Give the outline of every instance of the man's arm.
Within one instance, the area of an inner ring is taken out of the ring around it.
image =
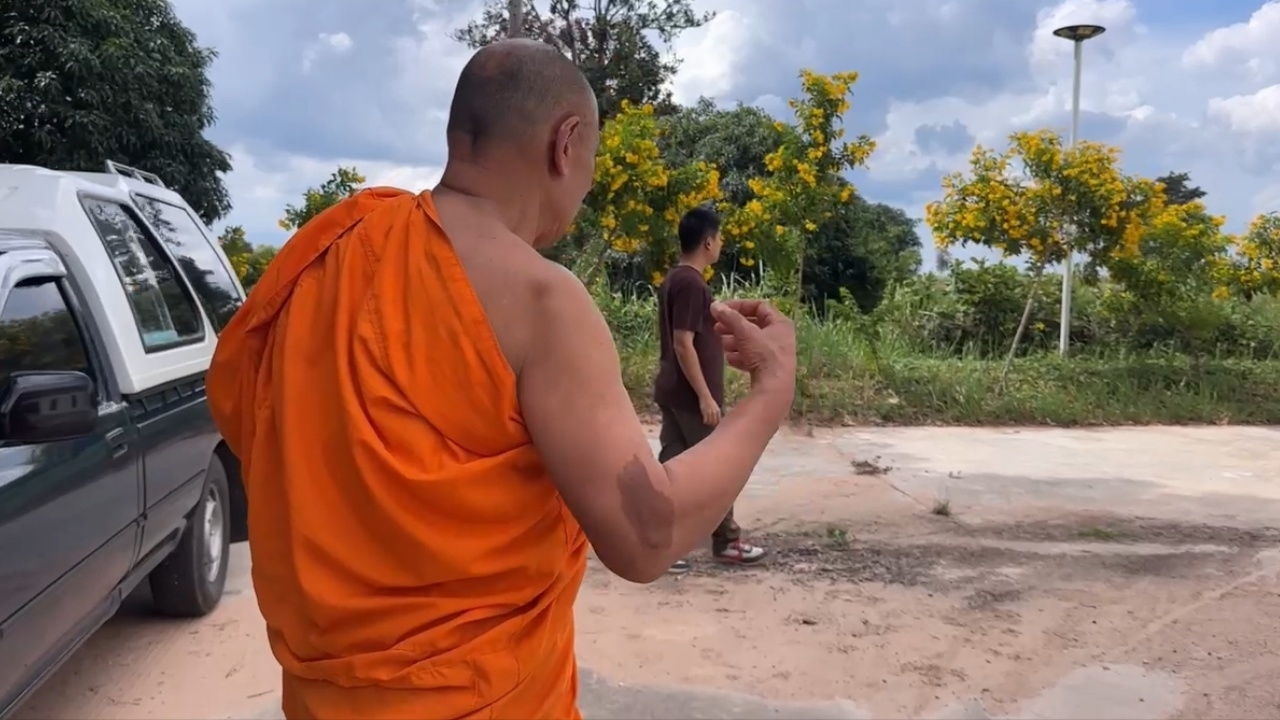
[[[754,388],[710,437],[664,465],[656,461],[621,379],[619,358],[606,322],[579,281],[563,270],[543,282],[528,310],[546,326],[544,331],[535,334],[519,375],[519,394],[526,425],[560,493],[586,533],[602,562],[614,573],[632,582],[650,582],[662,576],[670,565],[702,541],[722,519],[742,489],[765,448],[789,409],[794,387]]]
[[[673,339],[674,351],[681,370],[695,392],[700,401],[711,397],[711,393],[701,369],[701,365],[693,342],[694,332],[687,330],[673,330]]]

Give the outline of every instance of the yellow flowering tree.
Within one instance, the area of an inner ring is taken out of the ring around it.
[[[620,113],[603,126],[596,164],[595,183],[585,202],[578,223],[581,229],[596,234],[602,250],[640,258],[656,283],[678,254],[676,239],[678,222],[683,214],[696,206],[718,200],[721,196],[719,171],[701,160],[672,168],[664,162],[659,145],[662,130],[651,105],[635,106],[623,101]],[[588,248],[588,254],[597,257],[601,254]]]
[[[1048,265],[1064,262],[1070,250],[1085,254],[1093,268],[1104,267],[1111,261],[1137,255],[1149,222],[1164,210],[1165,200],[1161,186],[1155,181],[1124,175],[1119,168],[1119,149],[1098,143],[1082,141],[1069,149],[1054,130],[1012,133],[1007,149],[1000,153],[979,145],[971,153],[969,173],[952,173],[943,178],[944,197],[926,206],[926,221],[940,250],[948,251],[959,245],[978,245],[998,251],[1004,258],[1023,257],[1034,277],[1019,325],[1015,332],[1002,374],[1007,371],[1031,317],[1041,274]]]
[[[843,177],[844,173],[864,165],[876,147],[874,141],[865,134],[850,141],[844,140],[843,115],[849,110],[851,89],[858,79],[857,72],[841,72],[828,75],[804,69],[801,73],[802,95],[789,101],[795,119],[793,123],[777,123],[784,137],[778,148],[765,157],[765,174],[747,182],[754,196],[741,207],[729,211],[725,226],[726,240],[738,243],[740,262],[748,267],[762,260],[785,289],[797,295],[801,290],[806,248],[821,224],[831,216],[838,204],[850,201],[855,189]]]
[[[270,246],[255,246],[248,241],[243,226],[227,226],[220,235],[218,241],[244,288],[248,290],[258,281],[275,255],[276,249]]]
[[[1280,294],[1280,212],[1263,213],[1254,219],[1245,233],[1234,239],[1234,252],[1222,276],[1222,280],[1214,293],[1219,297],[1226,297],[1233,289],[1246,297],[1262,294],[1275,295]]]
[[[1047,130],[1011,134],[1008,148],[1001,153],[978,145],[973,152],[968,173],[954,173],[943,177],[944,198],[926,206],[926,220],[940,249],[949,250],[958,245],[978,245],[997,250],[1003,257],[1023,257],[1035,273],[1064,260],[1069,246],[1101,266],[1108,257],[1136,254],[1148,222],[1163,210],[1165,197],[1155,181],[1123,175],[1119,168],[1119,149],[1101,144],[1082,141],[1072,148],[1065,147],[1059,134]]]
[[[1111,279],[1135,300],[1148,305],[1166,303],[1191,297],[1203,298],[1218,283],[1231,239],[1221,231],[1225,218],[1209,214],[1201,201],[1172,205],[1160,203],[1145,222],[1136,252],[1113,252],[1101,260]]]

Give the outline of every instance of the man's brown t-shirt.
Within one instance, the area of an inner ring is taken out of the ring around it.
[[[674,330],[684,330],[694,332],[693,343],[706,384],[717,403],[722,407],[724,403],[724,355],[722,345],[714,330],[714,322],[710,309],[713,298],[710,288],[699,271],[687,265],[677,265],[668,272],[658,291],[658,304],[660,347],[659,368],[654,388],[654,401],[673,410],[700,413],[699,399],[680,366],[674,350]]]

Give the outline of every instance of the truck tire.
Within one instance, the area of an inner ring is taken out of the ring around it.
[[[214,454],[209,463],[203,495],[173,552],[150,573],[149,581],[155,607],[163,614],[178,617],[200,617],[212,612],[222,597],[226,582],[231,530],[230,496],[226,470],[218,455]]]

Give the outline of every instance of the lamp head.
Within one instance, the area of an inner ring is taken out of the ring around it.
[[[1052,32],[1055,36],[1077,42],[1081,42],[1099,36],[1105,32],[1105,27],[1098,25],[1074,25],[1061,27]]]

